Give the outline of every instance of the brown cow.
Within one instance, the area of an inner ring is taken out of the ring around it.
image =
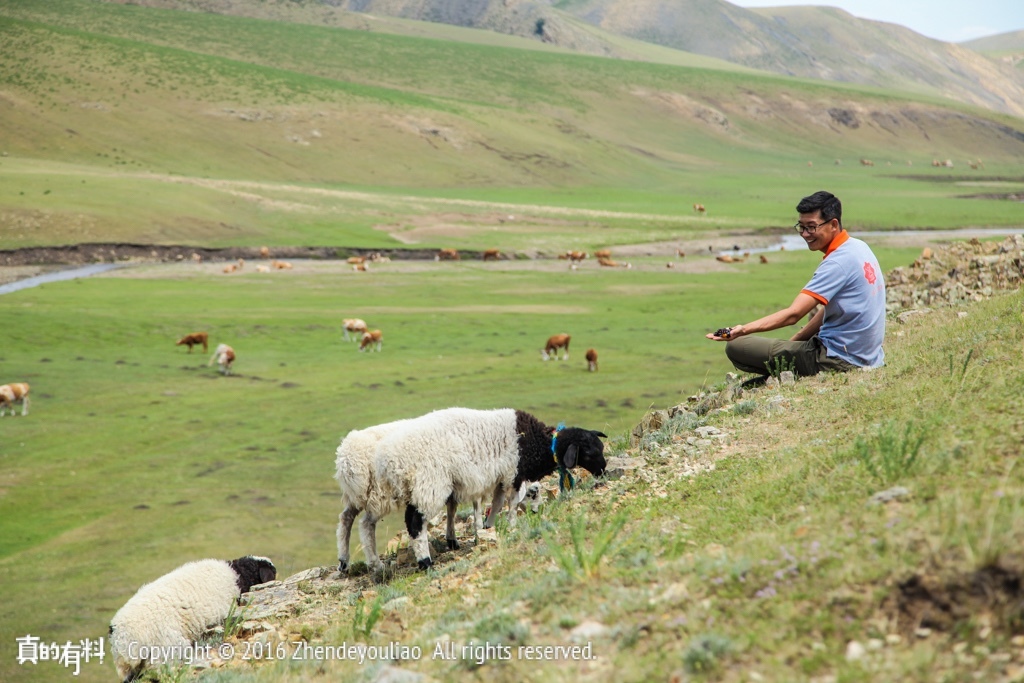
[[[343,339],[346,341],[356,341],[361,340],[363,334],[365,334],[368,330],[367,324],[361,319],[343,319]]]
[[[496,249],[486,249],[482,254],[482,261],[499,260],[501,255],[500,250]]]
[[[177,341],[176,345],[188,345],[188,352],[191,353],[194,345],[202,344],[204,351],[204,353],[208,351],[208,332],[197,332],[186,335]]]
[[[230,374],[232,365],[236,358],[234,350],[228,345],[223,343],[218,345],[207,366],[211,365],[216,361],[222,374],[226,375]]]
[[[451,248],[444,248],[439,250],[435,257],[435,261],[448,260],[460,260],[459,252],[455,249]]]
[[[375,346],[376,351],[381,352],[382,350],[382,330],[376,329],[364,333],[361,342],[359,349],[360,352],[365,351],[368,347],[371,353]]]
[[[547,361],[553,355],[558,361],[558,348],[564,349],[564,354],[562,360],[568,360],[569,356],[569,344],[571,338],[569,334],[562,333],[551,336],[547,341],[545,348],[541,351],[542,355],[542,360]]]
[[[706,209],[704,205],[699,203],[694,203],[693,208],[694,212],[699,213],[697,214],[703,215],[706,213]]]
[[[597,357],[598,357],[596,350],[591,348],[586,351],[585,357],[588,363],[588,371],[592,372],[596,372],[598,369]]]
[[[20,400],[22,404],[22,416],[27,415],[29,400],[28,396],[30,389],[29,383],[11,383],[0,386],[0,417],[4,416],[7,408],[9,408],[13,417],[15,414],[14,403]]]

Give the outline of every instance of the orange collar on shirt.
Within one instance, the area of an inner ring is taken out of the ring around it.
[[[827,248],[823,257],[823,260],[829,256],[833,252],[849,239],[849,233],[843,228],[835,237]]]

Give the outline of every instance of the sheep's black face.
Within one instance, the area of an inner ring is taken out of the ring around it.
[[[608,438],[602,432],[569,427],[558,434],[558,448],[561,452],[561,459],[567,468],[582,467],[596,476],[600,476],[604,474],[606,467],[606,461],[603,454],[604,444],[599,438]]]
[[[252,586],[276,580],[276,568],[269,558],[258,556],[247,556],[228,563],[238,576],[236,581],[239,588],[242,593],[248,592]]]

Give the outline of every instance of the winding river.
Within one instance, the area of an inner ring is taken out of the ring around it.
[[[969,228],[950,230],[923,230],[851,232],[852,236],[864,239],[868,241],[875,238],[920,238],[924,241],[964,239],[975,237],[995,237],[1023,233],[1024,228]],[[100,263],[47,273],[0,285],[0,295],[6,294],[48,283],[83,278],[120,268],[132,267],[128,264],[118,263]],[[764,247],[745,250],[753,253],[786,250],[798,250],[806,248],[806,244],[799,234],[785,234],[775,244]]]

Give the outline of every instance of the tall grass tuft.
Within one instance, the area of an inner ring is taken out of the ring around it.
[[[929,433],[928,425],[920,425],[912,421],[902,425],[896,420],[890,420],[883,424],[873,436],[857,436],[853,448],[854,455],[864,466],[871,475],[885,485],[890,484],[912,474],[918,465],[920,453]]]
[[[368,606],[365,600],[360,599],[355,606],[352,623],[352,633],[355,638],[360,638],[368,641],[374,627],[382,615],[383,611],[383,606],[386,600],[383,595],[378,595]]]
[[[560,544],[553,534],[542,533],[549,551],[559,565],[572,579],[590,579],[599,575],[601,561],[611,548],[617,536],[624,526],[627,519],[625,513],[620,513],[600,526],[596,532],[591,546],[587,548],[585,543],[586,523],[583,518],[576,517],[568,524],[571,543],[571,548],[567,549]]]

